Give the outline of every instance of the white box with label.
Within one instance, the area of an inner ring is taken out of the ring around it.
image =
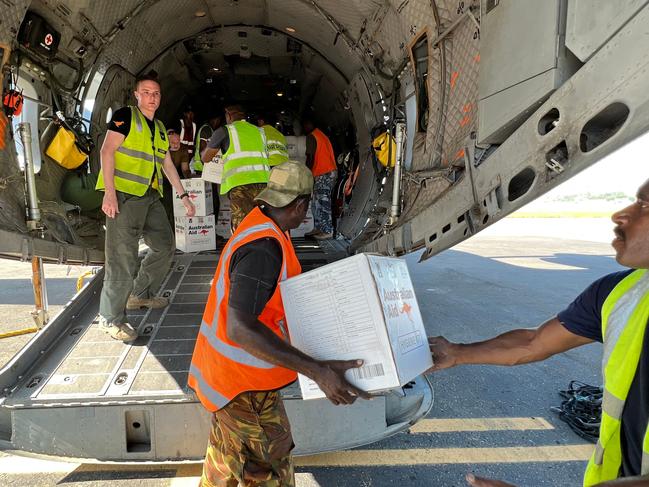
[[[311,208],[310,206],[306,215],[300,226],[296,228],[291,230],[290,233],[291,237],[304,237],[305,234],[312,231],[314,228],[314,220]]]
[[[182,179],[181,182],[185,191],[196,208],[195,216],[206,216],[214,213],[214,209],[212,195],[212,184],[199,178],[194,178],[190,179]],[[174,190],[174,206],[173,208],[175,217],[186,217],[186,210],[179,197]]]
[[[230,201],[227,195],[219,195],[219,210],[216,221],[216,233],[217,235],[226,239],[230,238],[231,234],[231,218]]]
[[[215,218],[213,214],[208,216],[190,217],[175,217],[175,226],[176,248],[184,252],[197,252],[216,249]]]
[[[366,254],[358,254],[281,282],[280,287],[292,345],[318,360],[340,360],[363,359],[362,368],[348,370],[346,376],[350,383],[367,392],[376,392],[400,387],[433,366],[426,333],[406,263],[403,259]],[[304,376],[298,375],[303,399],[313,399],[325,397],[315,382]]]
[[[204,163],[202,172],[201,177],[203,180],[217,184],[221,184],[222,180],[224,165],[221,158],[220,154],[213,158],[209,163]]]

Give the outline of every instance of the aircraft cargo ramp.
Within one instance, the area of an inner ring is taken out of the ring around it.
[[[172,301],[166,309],[140,311],[129,315],[130,322],[139,329],[140,337],[129,345],[114,340],[97,328],[97,316],[103,271],[85,286],[56,318],[42,330],[0,373],[0,449],[85,461],[169,461],[200,460],[204,454],[210,419],[186,384],[191,357],[218,258],[218,251],[177,255],[160,292]],[[399,394],[393,392],[349,406],[334,406],[326,400],[302,401],[297,383],[285,388],[282,393],[293,428],[297,455],[352,447],[375,441],[402,430],[425,415],[432,406],[432,389],[426,378],[420,377]],[[305,271],[346,256],[345,242],[333,241],[318,244],[296,239],[295,246]]]

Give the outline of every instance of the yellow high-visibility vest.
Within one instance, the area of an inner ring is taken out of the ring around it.
[[[162,163],[169,148],[169,143],[163,123],[155,118],[154,122],[155,128],[153,137],[145,117],[137,107],[131,106],[131,124],[129,134],[115,152],[115,161],[114,184],[116,190],[137,196],[141,196],[145,194],[149,187],[156,189],[162,197],[163,191]],[[100,170],[96,190],[106,189],[103,177],[103,171]]]
[[[604,391],[599,439],[587,467],[584,478],[584,486],[590,486],[618,478],[622,463],[622,455],[620,435],[622,414],[629,391],[637,370],[644,341],[644,335],[649,317],[649,273],[644,269],[631,273],[614,288],[605,301],[602,308],[602,332],[604,347],[603,363]],[[649,426],[644,434],[641,475],[649,475]]]
[[[266,145],[269,158],[269,162],[271,167],[278,165],[289,160],[289,157],[286,139],[282,133],[274,127],[270,125],[265,125],[262,127],[266,136]]]
[[[223,156],[224,166],[220,194],[226,194],[234,187],[250,184],[261,183],[267,183],[270,169],[268,157],[266,150],[265,131],[245,121],[235,121],[234,123],[226,125],[229,137],[229,148]]]

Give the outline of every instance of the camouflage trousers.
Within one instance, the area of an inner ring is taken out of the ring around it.
[[[290,453],[294,446],[287,416],[278,390],[265,392],[246,392],[239,395],[226,406],[213,414],[211,431],[200,483],[200,487],[250,487],[254,486],[273,487],[295,487],[293,459]]]
[[[337,171],[333,171],[328,173],[315,177],[314,182],[314,190],[312,204],[312,209],[315,229],[325,233],[333,233],[334,229],[332,219],[332,197],[333,189],[337,179]]]
[[[254,199],[266,186],[265,182],[238,186],[231,189],[228,194],[231,210],[231,226],[233,232],[238,226],[248,213],[254,209],[256,205]]]

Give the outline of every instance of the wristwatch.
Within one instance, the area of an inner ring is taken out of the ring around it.
[[[189,199],[189,194],[186,192],[182,193],[179,197],[181,200],[185,197],[188,197]]]

